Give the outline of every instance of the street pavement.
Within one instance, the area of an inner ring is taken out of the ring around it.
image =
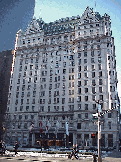
[[[16,155],[14,155],[14,152],[12,152],[6,151],[6,154],[5,155],[1,155],[0,158],[0,162],[29,162],[37,161],[38,162],[72,162],[72,161],[76,162],[80,161],[81,162],[93,162],[93,160],[92,156],[84,157],[85,156],[80,156],[79,160],[73,159],[75,160],[68,159],[68,158],[67,154],[60,154],[62,155],[58,154],[48,154],[44,153],[40,154],[42,153],[28,152],[18,152],[18,154]],[[102,161],[103,162],[121,162],[121,152],[114,151],[109,153],[108,153],[104,155],[103,154]]]

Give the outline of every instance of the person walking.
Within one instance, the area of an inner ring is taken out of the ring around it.
[[[95,154],[93,152],[93,162],[97,162],[97,159]]]
[[[0,142],[0,153],[3,154],[3,150],[2,143],[2,139]]]
[[[73,160],[75,156],[76,147],[74,143],[73,145],[73,149],[71,153],[71,159]]]
[[[79,149],[78,144],[76,144],[75,149],[75,158],[78,159],[79,157],[78,158]]]
[[[17,141],[16,140],[14,148],[15,150],[15,156],[17,154],[17,150],[19,146]]]
[[[5,154],[6,148],[5,142],[3,140],[2,146],[3,150],[3,154]]]

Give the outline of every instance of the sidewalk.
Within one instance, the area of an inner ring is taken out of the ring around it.
[[[1,162],[3,161],[8,162],[6,161],[11,160],[11,162],[21,161],[19,160],[22,159],[27,162],[27,161],[31,162],[32,161],[39,161],[44,162],[42,161],[55,162],[70,162],[74,161],[75,162],[79,161],[84,162],[93,162],[93,160],[92,156],[86,155],[88,156],[82,155],[80,156],[79,160],[73,159],[75,160],[68,159],[68,154],[64,153],[66,154],[49,154],[45,153],[31,152],[33,151],[29,152],[18,152],[17,156],[16,157],[14,152],[12,152],[6,151],[6,155],[3,155],[0,159]],[[119,152],[115,150],[114,151],[106,153],[106,154],[102,156],[102,162],[121,162],[121,152]]]

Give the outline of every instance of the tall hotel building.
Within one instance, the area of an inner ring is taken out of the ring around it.
[[[13,144],[17,139],[20,145],[27,145],[29,144],[35,146],[37,141],[47,140],[49,145],[53,145],[52,140],[56,138],[58,142],[57,145],[63,146],[66,132],[65,123],[68,122],[69,134],[69,144],[78,143],[80,147],[90,146],[88,147],[97,146],[97,138],[91,138],[91,134],[97,134],[97,125],[94,124],[92,114],[96,113],[98,105],[95,101],[100,101],[102,112],[112,108],[118,105],[117,84],[117,78],[115,54],[114,38],[112,36],[110,15],[105,14],[102,16],[97,12],[93,12],[93,9],[87,7],[82,16],[75,16],[63,18],[54,22],[46,23],[41,19],[36,20],[34,17],[26,31],[19,30],[16,35],[15,54],[14,66],[11,75],[6,116],[6,142]],[[114,147],[118,144],[119,136],[119,107],[102,116],[101,120],[102,132],[101,137],[102,135],[101,146],[107,148]],[[30,132],[31,124],[34,126]]]

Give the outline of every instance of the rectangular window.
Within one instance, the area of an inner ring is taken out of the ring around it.
[[[102,85],[102,79],[99,79],[99,85]]]
[[[19,86],[17,86],[17,91],[19,91]]]
[[[95,65],[92,65],[92,71],[95,70]]]
[[[96,109],[96,104],[93,104],[93,109]]]
[[[81,65],[81,59],[78,60],[78,65]]]
[[[88,110],[88,104],[85,104],[85,110]]]
[[[96,85],[95,80],[92,80],[92,85],[95,86]]]
[[[99,95],[99,100],[103,101],[103,95]]]
[[[81,123],[77,123],[77,129],[81,129]]]
[[[88,101],[88,96],[85,96],[85,101]]]
[[[101,64],[98,64],[98,69],[101,70]]]
[[[88,80],[84,80],[84,86],[88,84]]]
[[[94,58],[91,58],[91,63],[95,63],[94,60]]]
[[[50,112],[50,106],[48,106],[48,112]]]
[[[94,51],[91,51],[91,56],[94,57]]]
[[[19,78],[17,84],[20,84],[20,80]]]
[[[78,114],[78,118],[81,118],[81,114]]]
[[[26,106],[26,111],[30,110],[29,109],[29,106]]]
[[[78,88],[78,94],[81,94],[81,88]]]
[[[78,66],[78,70],[80,73],[81,69],[81,66]]]
[[[35,99],[33,98],[32,104],[35,104]]]
[[[63,69],[63,74],[66,74],[66,69]]]
[[[92,101],[95,101],[95,97],[97,96],[93,95],[92,96]]]
[[[88,91],[88,88],[85,88],[85,93],[89,92]]]
[[[78,110],[81,110],[81,104],[78,104]]]
[[[111,118],[111,113],[108,113],[108,118]]]
[[[111,128],[111,122],[108,122],[108,126],[110,130]]]
[[[101,55],[101,51],[99,50],[97,52],[99,57]]]
[[[88,113],[85,113],[85,118],[88,118]]]
[[[84,71],[87,71],[87,66],[84,66]]]
[[[66,67],[66,62],[63,62],[63,67]]]
[[[95,76],[95,72],[92,72],[92,78],[96,77]]]
[[[81,77],[81,73],[78,73],[78,79],[82,78]]]
[[[64,106],[62,106],[62,111],[64,111]]]
[[[101,63],[101,57],[98,57],[98,62]]]
[[[35,107],[36,106],[32,106],[32,111],[34,111]]]
[[[23,109],[23,106],[20,106],[20,111],[24,110]]]
[[[87,63],[87,59],[84,59],[84,63]]]
[[[58,76],[58,81],[60,81],[60,76]]]
[[[99,77],[103,76],[102,75],[102,71],[99,72]]]
[[[78,81],[78,87],[82,86],[81,85],[81,81]]]
[[[48,104],[51,104],[51,98],[48,99]]]
[[[92,87],[92,93],[95,94],[96,92],[95,91],[95,87]]]
[[[65,98],[62,98],[62,104],[65,104]]]
[[[23,104],[23,99],[21,99],[21,104]]]
[[[22,66],[20,66],[19,71],[22,71]]]
[[[77,101],[80,102],[81,102],[81,96],[78,96],[78,97]]]
[[[87,73],[84,73],[84,75],[87,79],[88,77]]]
[[[81,53],[78,53],[78,58],[82,57],[81,56]]]
[[[102,87],[99,87],[99,92],[102,93]]]
[[[34,69],[33,68],[33,65],[30,65],[30,70]]]
[[[84,52],[84,57],[87,57],[87,52]]]

